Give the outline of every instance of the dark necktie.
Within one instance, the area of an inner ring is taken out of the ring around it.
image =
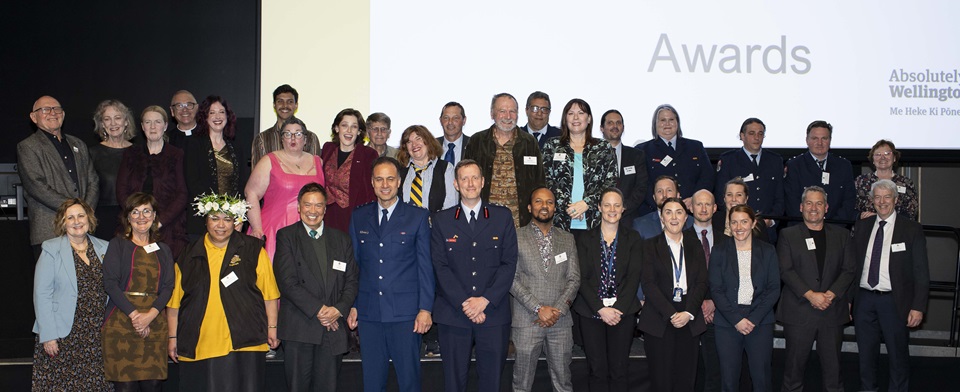
[[[539,144],[540,139],[542,135],[542,133],[538,132],[534,132],[533,135],[536,139]]]
[[[751,159],[754,165],[757,166],[758,166],[758,159],[757,161],[758,154],[750,154]]]
[[[427,168],[417,169],[415,167],[415,177],[411,187],[410,199],[416,206],[421,207],[423,206],[422,201],[422,189],[423,183],[422,176],[421,172]]]
[[[316,230],[312,230],[312,228],[309,232],[310,237],[314,239],[317,239],[318,237],[318,233]]]
[[[868,276],[868,285],[871,287],[876,287],[879,283],[880,269],[881,257],[884,239],[884,227],[887,222],[883,220],[879,221],[879,226],[874,239]]]
[[[818,165],[820,170],[823,171],[825,170],[825,160],[816,160],[817,164]]]
[[[444,160],[448,162],[450,165],[454,164],[455,157],[454,152],[455,147],[455,143],[448,143],[448,150],[444,156]]]
[[[671,147],[669,148],[674,149],[672,142],[673,141],[668,141],[668,147]]]
[[[470,214],[469,225],[472,231],[474,231],[476,227],[476,216],[474,211],[471,211]]]
[[[383,208],[382,211],[382,217],[380,221],[380,225],[381,227],[385,225],[387,223],[388,219],[387,214],[388,214],[388,210],[385,208]]]
[[[708,231],[704,228],[701,232],[701,240],[707,266],[709,266],[710,254],[710,249],[709,242],[707,236]]]

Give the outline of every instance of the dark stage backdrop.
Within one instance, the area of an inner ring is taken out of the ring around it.
[[[139,125],[139,114],[147,105],[156,104],[167,108],[174,92],[180,89],[190,90],[200,102],[209,94],[221,95],[229,102],[239,118],[237,145],[249,149],[257,103],[259,64],[259,0],[228,0],[199,1],[170,0],[144,2],[110,1],[102,2],[30,1],[9,1],[0,6],[0,48],[4,59],[0,64],[0,122],[3,126],[5,143],[0,143],[0,163],[16,162],[16,144],[35,130],[28,116],[35,100],[45,94],[58,99],[66,111],[64,131],[93,144],[100,140],[93,133],[93,112],[99,102],[106,99],[118,99],[132,109]]]

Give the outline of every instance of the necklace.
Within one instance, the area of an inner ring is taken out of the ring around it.
[[[297,163],[301,160],[302,160],[303,154],[302,150],[301,153],[299,157],[295,158],[291,158],[287,152],[283,151],[284,156],[288,158],[287,159],[288,163],[291,163],[288,161],[293,160],[292,164],[297,168],[298,172],[302,171],[302,170],[301,166]]]
[[[82,248],[76,245],[72,242],[71,243],[71,247],[76,251],[81,254],[85,253],[88,248],[88,244],[85,240]]]

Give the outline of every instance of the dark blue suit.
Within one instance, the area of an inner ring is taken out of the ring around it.
[[[758,164],[754,164],[743,148],[739,148],[724,152],[718,161],[715,190],[714,192],[716,200],[723,201],[726,182],[738,176],[743,178],[749,188],[748,204],[759,214],[766,216],[782,216],[784,212],[783,172],[784,166],[782,156],[768,149],[762,149]],[[796,209],[799,205],[789,207]]]
[[[384,391],[386,386],[389,360],[393,360],[401,391],[419,391],[421,386],[419,354],[421,336],[413,332],[415,319],[420,310],[432,311],[434,300],[435,278],[430,256],[430,235],[427,211],[399,201],[389,220],[383,227],[379,226],[381,206],[376,202],[357,207],[352,214],[349,229],[359,270],[359,289],[356,302],[360,332],[364,338],[361,347],[364,391]]]
[[[802,194],[805,187],[813,185],[821,186],[827,193],[829,207],[825,219],[856,220],[856,195],[852,165],[848,160],[832,153],[828,153],[825,170],[821,171],[809,151],[789,159],[786,165],[787,169],[784,182],[786,216],[801,217],[799,207],[802,201]],[[829,184],[822,183],[822,172],[829,173]]]
[[[509,209],[483,202],[473,230],[468,223],[469,213],[459,205],[433,214],[432,222],[433,262],[437,277],[437,292],[433,315],[434,320],[439,326],[439,334],[443,355],[445,391],[465,391],[472,348],[476,345],[476,361],[480,391],[499,391],[502,371],[506,358],[511,322],[510,290],[515,274],[518,255],[518,243],[512,215]],[[462,304],[470,297],[482,297],[490,301],[484,311],[486,318],[482,324],[476,324],[469,320],[462,310]]]
[[[680,195],[684,198],[692,197],[695,192],[701,189],[713,191],[715,173],[701,141],[699,141],[678,136],[676,140],[676,149],[671,149],[659,136],[635,147],[645,152],[648,175],[648,190],[645,203],[638,209],[638,216],[657,210],[653,197],[653,191],[656,179],[662,175],[668,175],[673,177],[678,181]],[[662,163],[667,156],[671,156],[671,160],[665,167]]]
[[[746,350],[754,392],[772,391],[772,376],[771,363],[775,315],[773,309],[780,295],[780,283],[779,262],[774,246],[754,237],[751,246],[751,277],[753,285],[753,297],[750,305],[738,305],[739,269],[735,239],[721,236],[712,249],[709,267],[709,285],[716,308],[716,314],[714,319],[717,349],[720,360],[722,390],[738,390],[741,371],[742,353]],[[745,317],[756,326],[749,335],[741,335],[734,326]]]
[[[546,142],[549,138],[561,136],[561,129],[548,124],[546,129],[545,134],[541,135],[538,141],[538,145],[541,151],[542,151]],[[522,126],[522,130],[527,133],[533,135],[529,128],[529,124]]]

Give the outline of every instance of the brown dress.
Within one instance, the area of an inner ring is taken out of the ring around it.
[[[92,245],[88,241],[88,249],[86,255],[90,262],[88,266],[74,251],[73,256],[76,270],[78,295],[76,312],[74,318],[72,328],[68,336],[58,340],[59,354],[52,358],[48,356],[38,338],[35,349],[32,382],[32,390],[37,391],[113,391],[113,386],[104,379],[100,328],[103,317],[103,310],[107,297],[104,291],[102,265]]]
[[[104,367],[106,379],[110,381],[125,382],[145,380],[162,380],[167,378],[167,362],[166,358],[168,330],[167,320],[164,309],[150,324],[150,334],[145,338],[141,338],[134,329],[128,315],[115,308],[105,321],[103,329],[103,345]],[[127,299],[141,312],[148,312],[155,300],[158,290],[160,269],[159,267],[158,252],[147,253],[143,247],[137,247],[133,257],[129,286],[125,288]],[[132,295],[128,293],[147,293],[148,295]]]

